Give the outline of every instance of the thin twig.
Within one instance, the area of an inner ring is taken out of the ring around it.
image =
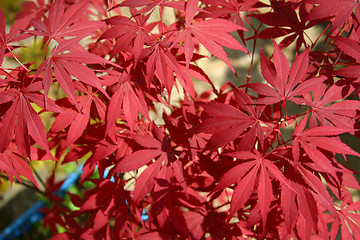
[[[34,183],[28,182],[27,181],[23,179],[21,182],[17,179],[15,179],[11,182],[15,183],[25,186],[25,187],[30,189],[40,194],[45,196],[45,192],[44,192],[39,189],[34,185],[32,184]],[[0,178],[4,179],[8,181],[10,181],[10,180],[7,176],[1,175],[0,174]]]
[[[39,180],[41,184],[44,188],[45,190],[46,188],[46,184],[42,179],[38,173],[35,169],[30,163],[29,165],[36,176]]]

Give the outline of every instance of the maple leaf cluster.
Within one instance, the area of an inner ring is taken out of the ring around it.
[[[83,164],[79,188],[87,182],[93,183],[91,188],[83,187],[82,194],[67,193],[77,210],[70,210],[63,206],[61,197],[53,195],[60,187],[53,174],[49,177],[45,194],[54,203],[45,210],[44,226],[49,226],[54,235],[52,239],[326,239],[335,239],[339,233],[343,239],[360,239],[360,204],[353,199],[352,192],[360,189],[353,170],[349,168],[347,162],[360,156],[349,144],[345,137],[355,139],[359,136],[360,36],[360,12],[358,0],[269,0],[130,0],[118,1],[84,0],[27,1],[9,31],[5,30],[5,16],[0,10],[0,172],[11,181],[27,179],[38,187],[29,162],[51,159],[60,165],[75,162]],[[251,77],[252,61],[247,79],[241,79],[240,87],[227,82],[218,90],[208,75],[198,64],[198,60],[208,58],[199,49],[204,49],[227,65],[230,71],[237,74],[225,49],[231,49],[245,53],[253,60],[258,39],[272,39],[273,52],[260,51],[261,80]],[[18,53],[32,38],[41,41],[46,53],[41,64],[21,62]],[[193,78],[202,81],[211,88],[200,95],[193,83]],[[292,62],[283,53],[293,42],[296,53]],[[162,121],[154,120],[157,105],[164,105],[168,110],[158,113]],[[19,63],[19,67],[7,68],[4,60],[13,59]],[[314,39],[306,31],[311,28],[321,29]],[[175,91],[183,96],[177,104],[171,102]],[[51,127],[44,128],[45,116],[51,116]],[[62,226],[65,232],[57,234],[57,226]],[[146,222],[141,218],[144,213],[148,216]]]

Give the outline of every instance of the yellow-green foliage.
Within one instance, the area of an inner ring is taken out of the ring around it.
[[[45,47],[42,47],[42,39],[31,40],[33,41],[29,44],[26,44],[27,47],[21,49],[21,52],[19,52],[21,62],[24,63],[35,63],[31,65],[31,69],[37,69],[43,60],[44,62],[45,52]]]
[[[25,0],[0,0],[0,8],[3,12],[5,16],[7,25],[11,25],[14,21],[14,18],[17,13],[22,9],[22,6],[21,6],[24,1]]]

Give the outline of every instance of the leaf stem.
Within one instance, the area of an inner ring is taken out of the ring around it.
[[[247,77],[247,84],[249,84],[251,79],[252,70],[253,68],[254,58],[255,50],[257,39],[258,38],[255,38],[253,43],[253,47],[252,52],[251,61],[249,71]],[[245,93],[247,93],[248,89],[248,85],[245,90]]]
[[[308,34],[304,31],[305,36],[310,40],[311,44],[312,47],[314,45],[314,43]],[[304,43],[306,44],[306,42]],[[306,47],[308,46],[304,46]]]
[[[319,35],[313,44],[311,48],[315,46],[317,42],[320,38],[330,26],[331,25],[330,21],[329,23],[326,27]]]
[[[284,116],[286,122],[287,120],[287,112],[286,105],[286,101],[284,98],[283,102]]]
[[[52,38],[50,38],[47,42],[46,47],[44,60],[48,59],[47,58],[47,55],[50,42],[51,42]]]
[[[254,38],[252,53],[250,66],[249,71],[247,77],[247,84],[249,84],[251,79],[251,77],[254,61],[255,50],[257,42],[257,38]],[[254,35],[256,35],[259,30],[261,26],[261,23],[257,29],[256,29],[253,27],[252,27],[254,30]],[[245,93],[247,93],[248,89],[248,87],[245,88]],[[251,24],[250,24],[249,22],[250,26],[252,26]]]
[[[28,72],[30,72],[30,70],[20,62],[20,61],[11,50],[8,45],[5,45],[8,50],[9,50],[11,54],[18,63]]]

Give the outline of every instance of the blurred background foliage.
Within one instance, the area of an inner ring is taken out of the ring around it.
[[[26,0],[0,0],[0,8],[3,12],[5,16],[7,25],[11,25],[15,21],[14,19],[17,13],[21,10],[22,10],[22,3]]]
[[[46,49],[42,46],[43,42],[43,39],[39,38],[35,38],[37,39],[32,39],[30,40],[31,42],[27,44],[26,43],[26,47],[22,47],[20,51],[18,53],[20,61],[24,64],[25,63],[35,63],[31,65],[30,70],[36,70],[44,59]]]

